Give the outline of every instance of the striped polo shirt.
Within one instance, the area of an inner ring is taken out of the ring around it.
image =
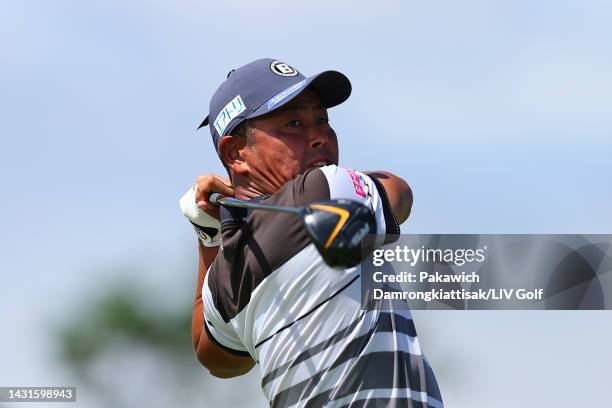
[[[242,356],[250,356],[258,363],[262,378],[261,387],[272,407],[443,407],[442,400],[433,371],[422,352],[410,312],[397,309],[388,304],[362,310],[361,296],[360,265],[348,269],[332,268],[325,264],[296,215],[236,208],[222,208],[222,248],[206,275],[202,294],[204,305],[204,328],[211,341],[231,353]],[[399,226],[394,217],[382,184],[373,176],[332,165],[308,171],[287,183],[275,194],[263,199],[264,203],[300,207],[315,201],[342,198],[356,200],[371,208],[376,217],[378,234],[399,234]]]

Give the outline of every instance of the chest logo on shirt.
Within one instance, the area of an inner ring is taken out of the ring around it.
[[[353,184],[354,190],[356,195],[365,198],[366,196],[361,177],[358,175],[356,171],[351,169],[347,169],[349,175]]]

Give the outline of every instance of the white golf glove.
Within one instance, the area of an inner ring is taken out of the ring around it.
[[[221,229],[221,222],[208,214],[197,206],[196,201],[196,185],[194,185],[180,198],[180,206],[183,214],[192,224],[200,240],[205,247],[214,247],[220,245]]]

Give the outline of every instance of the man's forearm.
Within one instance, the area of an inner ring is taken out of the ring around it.
[[[198,238],[199,257],[198,275],[194,303],[194,308],[192,318],[192,339],[194,347],[197,350],[203,328],[203,311],[202,289],[206,273],[218,253],[219,247],[204,247]]]

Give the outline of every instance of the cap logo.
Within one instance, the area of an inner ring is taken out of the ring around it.
[[[273,97],[268,101],[267,106],[268,111],[288,97],[302,88],[305,84],[307,80],[303,80],[298,83],[284,90]]]
[[[245,111],[246,107],[241,98],[240,95],[237,95],[225,106],[217,116],[213,124],[217,132],[220,137],[224,136],[223,132],[227,127],[230,122],[241,113]]]
[[[279,61],[275,61],[271,63],[270,68],[272,72],[278,75],[288,77],[296,76],[298,73],[298,71],[289,65],[283,62]]]

